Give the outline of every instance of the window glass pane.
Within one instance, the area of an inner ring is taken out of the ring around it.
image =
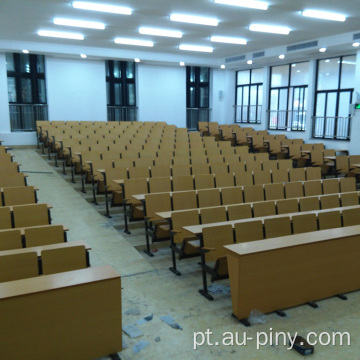
[[[237,90],[237,105],[241,105],[239,106],[243,105],[242,100],[242,96],[243,90],[242,92],[243,88],[242,87],[238,87]]]
[[[135,76],[135,63],[133,62],[127,62],[126,65],[126,78],[129,79],[133,79]]]
[[[338,89],[339,67],[340,58],[334,58],[332,59],[320,60],[318,63],[318,73],[317,86],[317,90],[329,90]]]
[[[277,110],[278,108],[278,102],[279,90],[271,90],[270,105],[270,110]]]
[[[263,83],[263,68],[259,69],[255,69],[251,71],[251,83]]]
[[[8,92],[9,102],[17,102],[16,85],[15,79],[16,78],[8,77],[7,82],[8,80]]]
[[[106,84],[107,100],[107,105],[111,105],[110,100],[110,84],[108,81]]]
[[[114,65],[113,74],[114,78],[120,78],[121,76],[121,71],[120,62],[116,61],[114,61]]]
[[[249,86],[244,86],[243,89],[243,105],[249,105]]]
[[[250,83],[250,70],[246,70],[244,71],[238,71],[237,74],[237,85],[245,85]]]
[[[30,58],[29,54],[20,54],[20,71],[24,73],[30,73]]]
[[[191,82],[195,82],[195,67],[190,67],[189,81]]]
[[[340,87],[343,89],[354,88],[355,86],[355,72],[356,60],[356,56],[348,56],[342,58],[341,83]]]
[[[200,87],[200,106],[201,108],[205,108],[209,107],[209,88],[207,87]]]
[[[283,65],[285,66],[280,66],[272,67],[271,76],[271,87],[279,87],[288,86],[289,66],[287,65]]]
[[[6,61],[7,71],[15,71],[14,57],[13,54],[11,54],[7,53],[6,56]]]
[[[209,68],[207,68],[201,67],[200,70],[200,83],[205,83],[209,82]]]
[[[43,79],[39,79],[38,82],[38,92],[39,102],[42,103],[46,103],[46,95],[45,80]]]
[[[36,61],[37,59],[37,73],[41,74],[45,73],[45,67],[44,60],[44,56],[40,55],[38,55]]]
[[[336,116],[336,109],[337,93],[328,93],[327,95],[326,114],[327,117],[332,117]]]
[[[258,86],[258,105],[262,105],[263,95],[263,85],[259,85],[261,86]]]
[[[256,105],[257,101],[257,86],[251,86],[250,89],[250,105]]]
[[[286,89],[281,89],[280,92],[280,97],[279,106],[278,110],[287,110],[287,104],[288,98],[287,93],[288,95],[288,90]]]
[[[128,105],[131,106],[135,106],[135,85],[133,84],[127,84],[128,100]]]
[[[291,69],[291,86],[302,85],[308,85],[309,79],[309,62],[304,62],[300,63],[292,64]]]
[[[348,117],[349,115],[349,108],[351,96],[351,92],[341,92],[339,95],[339,103],[338,116],[341,117]]]
[[[317,94],[316,105],[316,117],[321,117],[325,116],[325,108],[326,94],[324,93],[319,93]]]
[[[24,78],[22,79],[21,80],[21,90],[22,102],[29,103],[33,102],[32,101],[32,92],[31,83],[31,79],[28,79]]]
[[[191,108],[195,108],[195,87],[190,87],[189,92],[189,107]]]
[[[117,83],[116,83],[114,85],[114,101],[115,105],[122,105],[122,91],[121,84]]]

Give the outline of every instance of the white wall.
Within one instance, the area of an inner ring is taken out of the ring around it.
[[[46,57],[46,74],[47,92],[49,112],[49,120],[66,120],[70,121],[74,120],[97,121],[106,121],[107,117],[106,82],[105,65],[105,61],[91,61],[83,59],[78,60]]]
[[[139,63],[137,71],[137,96],[138,116],[138,121],[164,121],[168,124],[172,124],[178,127],[186,127],[186,69],[183,67],[160,66],[143,64]]]

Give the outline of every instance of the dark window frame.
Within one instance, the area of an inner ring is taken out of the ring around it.
[[[190,109],[200,108],[203,109],[210,109],[210,68],[206,67],[188,66],[186,68],[186,100],[187,108]],[[201,89],[207,89],[208,93],[208,100],[206,106],[201,106],[200,95]],[[208,82],[201,82],[200,77],[201,71],[205,69],[208,71]],[[195,90],[195,99],[194,106],[191,106],[191,97],[190,93],[192,88],[196,89]],[[195,72],[194,81],[191,81],[191,72],[193,69]]]

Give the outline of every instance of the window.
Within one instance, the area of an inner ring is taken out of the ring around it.
[[[352,94],[354,90],[355,80],[355,73],[356,55],[320,60],[317,61],[317,73],[316,88],[315,105],[313,123],[313,138],[345,140],[350,140],[350,123],[349,106],[352,101]]]
[[[136,102],[135,73],[135,62],[118,61],[108,60],[106,63],[106,83],[107,95],[108,117],[108,121],[136,121]]]
[[[186,93],[187,113],[187,129],[197,130],[198,126],[197,125],[199,121],[202,122],[209,121],[209,107],[210,99],[209,101],[210,75],[210,68],[187,66],[186,71],[186,87],[187,95]]]
[[[36,120],[48,120],[47,109],[47,105],[45,77],[45,60],[43,55],[27,54],[18,54],[6,53],[7,77],[11,127],[12,131],[36,131]]]
[[[236,86],[236,94],[235,117],[235,122],[240,123],[261,123],[261,115],[263,91],[263,69],[253,69],[251,70],[238,71],[236,74],[237,79]]]
[[[306,113],[308,92],[309,72],[309,62],[303,62],[271,67],[270,88],[269,129],[276,130],[301,131],[305,131]]]

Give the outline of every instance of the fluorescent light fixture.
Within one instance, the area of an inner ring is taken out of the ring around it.
[[[326,59],[325,62],[328,63],[330,62],[330,59]]]
[[[141,34],[159,36],[169,37],[178,38],[182,38],[182,34],[180,31],[176,31],[160,29],[145,27],[140,27],[139,29],[139,33]]]
[[[29,50],[23,50],[21,51],[25,54],[29,54]]]
[[[346,16],[341,14],[334,13],[322,11],[312,10],[305,10],[300,13],[304,16],[321,19],[328,20],[339,21],[343,22],[346,20]]]
[[[221,65],[220,67],[221,69],[225,69],[225,65]]]
[[[171,14],[170,16],[170,20],[173,21],[183,22],[188,23],[213,26],[218,26],[218,20],[213,18],[208,18],[196,16],[180,14]]]
[[[359,47],[360,45],[360,43],[359,42],[355,42],[351,45],[354,47]]]
[[[223,4],[249,8],[255,9],[266,10],[268,9],[268,5],[267,3],[262,1],[248,0],[214,0],[215,3]]]
[[[284,59],[285,57],[284,53],[283,55],[282,53],[280,56],[279,54],[279,59]]]
[[[211,47],[203,46],[191,45],[181,44],[180,46],[179,44],[179,49],[181,50],[194,51],[205,52],[212,53],[213,52],[213,48]]]
[[[178,63],[181,65],[179,66],[185,66],[185,63],[183,62]]]
[[[138,62],[139,64],[140,60],[139,58],[135,58],[134,60],[137,64]]]
[[[105,29],[105,25],[103,23],[86,21],[60,18],[55,18],[53,21],[54,24],[59,25],[69,26],[87,28],[104,30]]]
[[[84,40],[84,36],[80,34],[73,33],[69,33],[53,31],[40,30],[39,32],[38,30],[38,35],[41,36],[51,37],[60,38],[71,39],[80,40]]]
[[[327,49],[324,47],[322,48],[321,49],[320,47],[319,52],[323,52],[321,53],[326,52]]]
[[[296,67],[296,64],[293,64],[290,66],[295,67]]]
[[[85,54],[80,54],[80,57],[85,59],[86,57],[87,59],[87,55]]]
[[[252,60],[248,60],[247,63],[248,65],[252,65],[253,63],[253,61]]]
[[[115,38],[114,41],[116,44],[133,45],[138,46],[153,47],[153,42],[149,41],[140,40],[124,38]]]
[[[279,34],[288,35],[291,30],[290,29],[286,27],[276,26],[267,25],[257,24],[252,24],[249,26],[249,30],[254,31],[262,32]]]
[[[219,36],[211,36],[210,40],[213,42],[227,43],[232,44],[245,45],[247,44],[247,40],[240,38],[229,37]]]
[[[74,1],[72,4],[73,7],[79,9],[89,10],[103,12],[118,14],[125,15],[131,15],[133,11],[129,8],[117,6],[94,3],[93,3],[78,1]]]

